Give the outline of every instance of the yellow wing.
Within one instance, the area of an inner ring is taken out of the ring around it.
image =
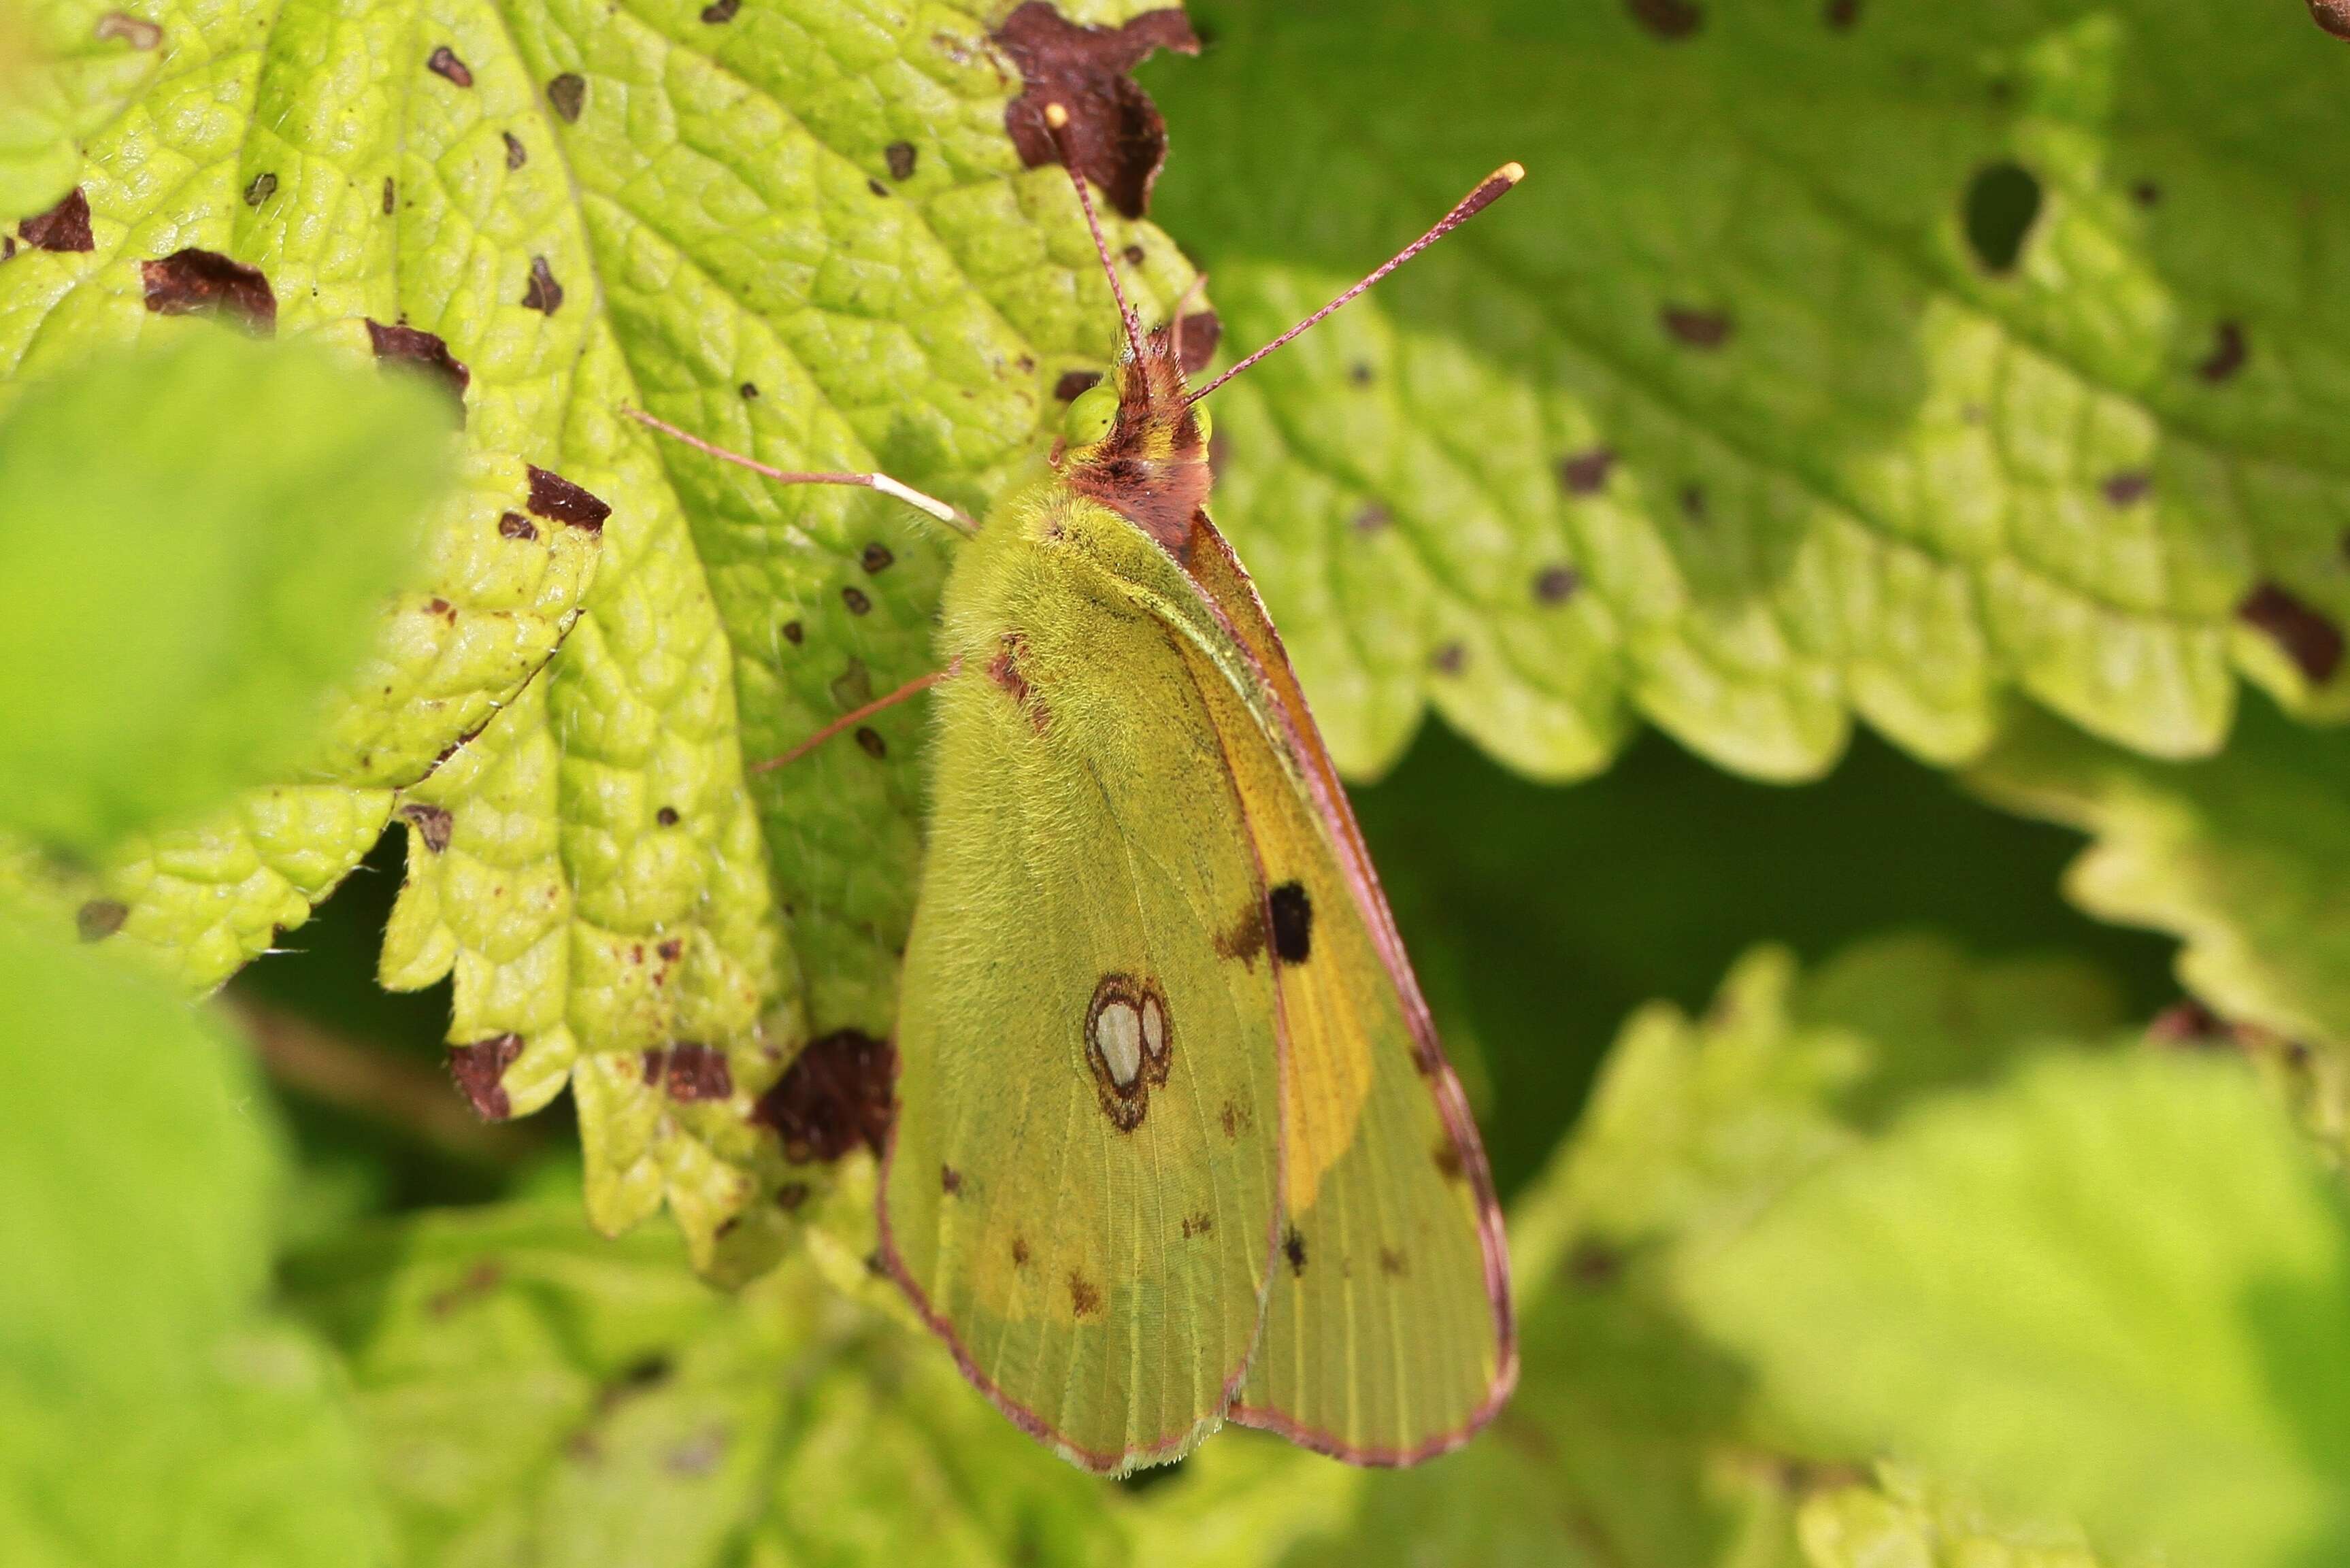
[[[1112,1471],[1181,1455],[1221,1419],[1242,1385],[1278,1241],[1279,994],[1266,965],[1234,956],[1267,897],[1215,722],[1170,630],[1053,532],[1070,521],[1129,526],[1097,506],[1051,488],[1035,492],[964,549],[949,587],[941,635],[960,670],[939,686],[929,857],[900,986],[899,1107],[881,1197],[885,1257],[972,1379],[1018,1423],[1085,1467]]]
[[[1444,1059],[1347,801],[1270,619],[1227,545],[1201,516],[1186,565],[1214,618],[1193,639],[1204,653],[1233,636],[1247,657],[1225,702],[1214,702],[1215,681],[1201,681],[1228,737],[1244,725],[1251,742],[1225,742],[1271,892],[1268,932],[1285,1018],[1284,1234],[1263,1333],[1233,1417],[1355,1463],[1408,1464],[1459,1446],[1492,1417],[1514,1383],[1516,1365],[1503,1230],[1481,1144],[1458,1081]]]

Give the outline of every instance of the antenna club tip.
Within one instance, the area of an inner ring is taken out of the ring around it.
[[[1063,104],[1056,101],[1045,104],[1042,112],[1047,127],[1055,130],[1066,129],[1070,122],[1069,113]]]
[[[1519,162],[1513,161],[1503,165],[1491,178],[1513,186],[1526,176],[1524,167]]]

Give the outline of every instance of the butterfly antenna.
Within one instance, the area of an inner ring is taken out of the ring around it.
[[[1423,234],[1329,303],[1270,342],[1256,349],[1189,397],[1187,404],[1195,404],[1224,384],[1333,314],[1502,196],[1524,177],[1523,166],[1513,161],[1491,174]]]
[[[1104,272],[1117,303],[1127,340],[1135,362],[1139,363],[1142,355],[1139,320],[1126,297],[1084,175],[1078,171],[1073,147],[1066,132],[1071,120],[1066,107],[1057,102],[1045,104],[1043,116],[1062,154],[1063,162],[1076,191]]]

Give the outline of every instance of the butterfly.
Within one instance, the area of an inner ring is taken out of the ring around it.
[[[1447,1064],[1342,787],[1272,622],[1232,548],[1209,519],[1208,391],[1303,331],[1508,189],[1523,171],[1510,164],[1364,282],[1195,394],[1188,389],[1172,324],[1145,333],[1124,296],[1083,177],[1071,172],[1125,331],[1114,378],[1076,398],[1045,477],[1005,498],[959,547],[938,619],[942,670],[827,727],[799,751],[920,689],[934,702],[926,861],[899,983],[895,1112],[878,1199],[882,1262],[971,1380],[1015,1423],[1081,1467],[1111,1474],[1179,1459],[1228,1418],[1359,1464],[1409,1464],[1460,1446],[1499,1410],[1517,1371],[1503,1228],[1461,1085]],[[960,514],[881,476],[778,474],[868,483],[961,525]]]

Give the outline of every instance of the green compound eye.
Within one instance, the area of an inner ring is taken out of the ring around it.
[[[1087,446],[1098,442],[1109,434],[1114,425],[1118,405],[1118,397],[1115,387],[1106,379],[1081,393],[1073,400],[1065,416],[1064,435],[1072,446]]]
[[[1196,422],[1200,439],[1203,445],[1212,440],[1213,427],[1210,411],[1204,404],[1192,404],[1190,410]]]

